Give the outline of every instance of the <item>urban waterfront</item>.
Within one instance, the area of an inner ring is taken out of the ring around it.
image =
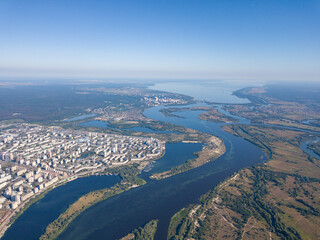
[[[112,186],[121,181],[119,176],[91,176],[76,179],[52,190],[49,192],[41,199],[29,207],[14,223],[6,232],[2,239],[39,239],[40,236],[44,231],[47,225],[55,219],[68,208],[68,206],[77,200],[81,196],[89,192],[100,189]]]

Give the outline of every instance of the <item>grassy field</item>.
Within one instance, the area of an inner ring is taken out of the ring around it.
[[[208,107],[204,106],[206,107],[195,107],[177,108],[173,107],[167,108],[160,110],[165,116],[178,117],[182,118],[182,117],[176,114],[175,113],[175,112],[180,111],[203,111],[205,112],[200,114],[200,119],[203,120],[221,123],[226,123],[237,122],[238,120],[229,116],[227,116],[219,112],[216,108],[212,107]]]

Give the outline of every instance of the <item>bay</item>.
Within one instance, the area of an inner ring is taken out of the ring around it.
[[[249,83],[234,81],[176,81],[174,82],[167,82],[157,83],[154,85],[149,87],[150,89],[163,91],[176,93],[183,94],[194,97],[197,100],[203,100],[218,103],[233,103],[240,104],[251,103],[248,99],[243,98],[239,98],[233,94],[233,92],[240,89],[253,84]]]

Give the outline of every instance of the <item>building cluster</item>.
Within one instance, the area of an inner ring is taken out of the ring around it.
[[[164,149],[164,144],[159,140],[152,138],[134,137],[81,131],[67,130],[57,127],[47,127],[22,123],[4,127],[0,136],[0,208],[15,209],[21,204],[36,194],[42,192],[60,181],[70,178],[74,178],[81,174],[100,172],[111,167],[146,160],[151,160],[160,156]]]
[[[187,101],[183,99],[177,98],[168,97],[164,95],[153,95],[155,96],[144,97],[143,99],[145,103],[149,106],[167,105],[176,104],[186,104],[187,102]]]
[[[165,93],[153,93],[145,92],[145,90],[141,91],[141,89],[132,89],[126,89],[125,92],[130,95],[138,97],[136,100],[132,101],[121,102],[116,104],[106,101],[107,105],[104,107],[94,109],[89,111],[92,114],[98,115],[100,116],[95,118],[103,121],[107,121],[111,120],[116,121],[127,120],[140,121],[144,121],[149,120],[142,113],[146,105],[150,107],[152,106],[167,105],[172,105],[187,104],[188,100],[184,99],[181,95],[177,95]]]

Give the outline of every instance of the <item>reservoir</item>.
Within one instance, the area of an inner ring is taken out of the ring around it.
[[[148,87],[151,89],[170,92],[184,94],[193,97],[198,100],[203,100],[218,103],[235,103],[240,104],[251,103],[248,99],[243,98],[239,98],[233,94],[233,92],[244,87],[245,86],[252,85],[252,82],[248,83],[241,82],[237,81],[206,81],[185,81],[167,82],[157,83],[153,86]]]
[[[67,119],[63,120],[66,122],[69,122],[81,120],[88,118],[91,118],[97,115],[95,114],[89,114],[85,115],[82,115]]]

